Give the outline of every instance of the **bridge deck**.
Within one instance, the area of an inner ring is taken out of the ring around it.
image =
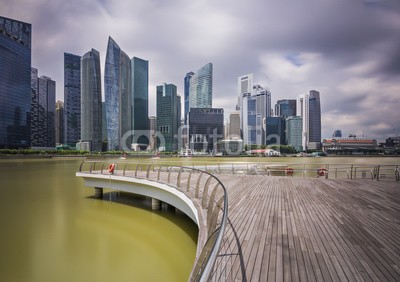
[[[362,280],[393,280],[400,281],[400,183],[365,180],[342,180],[308,179],[281,177],[218,175],[219,179],[223,182],[227,189],[229,202],[229,218],[231,225],[227,228],[221,254],[216,264],[213,280],[281,281],[315,281]]]

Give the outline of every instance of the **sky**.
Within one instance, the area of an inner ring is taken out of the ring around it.
[[[279,99],[292,99],[311,90],[320,91],[322,116],[322,138],[330,138],[336,129],[341,129],[344,135],[355,134],[359,137],[375,138],[381,141],[400,132],[400,0],[248,0],[244,1],[220,0],[133,0],[129,1],[111,0],[0,0],[0,15],[32,24],[32,66],[39,69],[39,74],[51,77],[57,84],[57,100],[64,100],[64,52],[81,55],[93,48],[100,52],[102,70],[103,74],[108,37],[111,36],[128,56],[149,60],[149,115],[155,115],[156,86],[165,82],[177,85],[179,95],[183,96],[183,79],[187,72],[195,71],[209,62],[213,63],[213,107],[224,107],[226,117],[235,109],[238,94],[237,77],[253,72],[255,82],[270,90],[272,94],[272,107]]]

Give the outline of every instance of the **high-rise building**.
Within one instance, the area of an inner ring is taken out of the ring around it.
[[[131,58],[131,80],[132,90],[133,112],[133,118],[132,125],[134,133],[134,143],[145,144],[149,144],[150,135],[148,136],[149,132],[148,111],[148,61],[135,57]]]
[[[342,136],[342,131],[340,130],[335,130],[332,136],[334,138],[341,138]]]
[[[223,122],[224,110],[221,108],[191,108],[189,115],[189,122],[190,126],[189,133],[189,145],[191,150],[198,151],[202,151],[208,153],[216,153],[217,149],[217,144],[224,139],[224,127]]]
[[[64,104],[62,101],[58,101],[56,102],[55,115],[55,139],[56,145],[62,145],[64,142],[64,131],[65,133],[64,126]]]
[[[102,111],[101,88],[100,63],[100,54],[96,49],[92,49],[84,55],[81,60],[81,145],[85,144],[84,148],[87,148],[91,151],[101,151],[102,147]]]
[[[230,114],[229,127],[227,139],[233,139],[231,138],[240,139],[240,113],[236,111],[237,112],[233,112]]]
[[[104,84],[105,94],[106,115],[107,127],[107,138],[108,150],[121,150],[125,148],[130,148],[132,141],[131,137],[132,124],[133,120],[132,111],[131,78],[131,64],[128,55],[124,53],[113,39],[109,37],[108,42],[105,66]],[[124,137],[125,134],[129,135]]]
[[[0,16],[0,148],[25,148],[30,146],[30,118],[31,96],[31,24],[3,17]]]
[[[156,121],[157,125],[158,133],[163,135],[158,137],[157,146],[160,151],[165,151],[170,152],[179,150],[178,143],[176,139],[181,120],[181,101],[180,96],[177,95],[177,87],[173,84],[164,84],[156,87],[157,97],[156,105],[157,103],[157,119]]]
[[[74,147],[81,138],[81,68],[81,56],[76,55],[67,53],[64,53],[64,124],[65,124],[64,128],[65,132],[64,137],[64,141],[61,142]]]
[[[190,77],[189,100],[189,112],[191,108],[212,108],[212,99],[213,77],[213,63],[208,63],[201,68],[194,74]]]
[[[150,139],[149,146],[151,150],[155,150],[156,148],[156,141],[157,123],[157,118],[154,116],[150,116],[149,119],[149,127],[150,133],[149,131]]]
[[[257,84],[253,84],[253,73],[238,77],[238,88],[239,96],[237,108],[240,110],[240,127],[244,145],[266,145],[266,135],[264,126],[266,118],[271,116],[271,92],[268,90]]]
[[[296,116],[291,116],[287,118],[286,119],[286,141],[287,145],[291,145],[292,146],[298,151],[303,151],[302,142],[302,125],[303,125],[302,121],[302,117]]]
[[[184,124],[187,125],[188,125],[187,121],[189,112],[189,101],[190,85],[190,81],[192,77],[195,74],[192,72],[188,72],[190,73],[187,73],[184,79],[184,111],[185,109],[184,116]]]
[[[56,143],[55,138],[55,107],[56,87],[56,83],[51,78],[44,76],[38,77],[38,73],[37,69],[32,68],[31,73],[31,91],[32,95],[31,112],[31,146],[35,148],[55,148]]]
[[[286,118],[292,116],[296,116],[296,105],[297,101],[294,99],[285,99],[283,100],[278,100],[275,106],[275,116],[278,116]]]
[[[285,145],[285,119],[282,117],[266,117],[265,123],[266,133],[266,145]]]
[[[302,123],[303,121],[302,145],[304,150],[311,149],[321,149],[321,119],[320,96],[320,92],[312,90],[307,93],[298,96],[297,101],[297,116],[301,116],[303,118]]]

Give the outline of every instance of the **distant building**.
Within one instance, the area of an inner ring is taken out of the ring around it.
[[[194,74],[190,76],[189,81],[190,86],[189,91],[189,112],[191,108],[212,108],[213,83],[213,63],[208,63],[201,68]]]
[[[275,116],[283,117],[286,118],[292,116],[296,116],[296,105],[297,101],[295,99],[291,100],[289,99],[285,99],[283,100],[278,100],[275,106]]]
[[[189,110],[190,109],[189,107],[190,81],[192,77],[195,74],[192,72],[188,72],[185,77],[184,80],[184,119],[184,124],[187,125],[188,125],[187,118],[188,120]]]
[[[40,148],[55,148],[56,144],[55,137],[56,139],[55,126],[55,111],[56,83],[51,78],[44,76],[38,77],[38,73],[37,69],[32,68],[31,77],[31,89],[32,93],[31,114],[31,147],[39,149]]]
[[[150,116],[149,119],[149,126],[150,134],[149,132],[150,137],[149,148],[150,150],[154,150],[158,147],[155,146],[157,145],[156,141],[157,135],[156,137],[157,127],[157,118],[154,116]]]
[[[308,93],[298,96],[297,101],[297,116],[301,116],[303,118],[303,122],[302,145],[304,150],[313,149],[319,149],[321,144],[321,117],[320,96],[320,92],[313,90]]]
[[[177,95],[177,87],[173,84],[168,84],[164,83],[163,85],[157,86],[156,90],[157,92],[157,99],[156,103],[157,111],[157,123],[158,133],[162,136],[158,136],[157,145],[158,149],[161,151],[173,152],[178,150],[178,143],[176,139],[175,139],[178,133],[178,128],[180,127],[181,105],[181,101],[180,96]]]
[[[31,91],[31,40],[32,33],[31,28],[31,24],[0,16],[0,148],[27,148],[31,145],[30,138],[31,134],[30,125]]]
[[[322,143],[322,148],[324,152],[328,154],[345,155],[350,155],[371,154],[377,154],[380,152],[378,148],[377,140],[373,139],[362,138],[358,138],[354,137],[355,138],[340,138],[324,139]]]
[[[81,105],[81,144],[87,144],[83,147],[92,151],[102,151],[102,103],[101,86],[100,63],[100,54],[97,50],[93,49],[83,56],[81,60]]]
[[[253,83],[253,73],[238,77],[238,88],[239,96],[237,109],[240,109],[240,127],[243,141],[245,145],[266,145],[266,135],[264,127],[265,119],[271,116],[271,92],[259,85]]]
[[[341,138],[342,136],[342,131],[340,130],[335,130],[332,136],[334,138]]]
[[[237,138],[241,139],[240,136],[240,113],[238,112],[232,112],[230,115],[229,123],[229,127],[227,139]]]
[[[294,116],[286,118],[286,144],[292,146],[298,151],[303,151],[302,142],[302,117]]]
[[[266,133],[266,145],[285,145],[286,136],[285,135],[285,118],[283,117],[266,117],[265,129]]]
[[[189,121],[190,127],[189,131],[190,149],[194,151],[200,151],[208,153],[216,153],[217,149],[217,144],[223,139],[224,135],[224,127],[223,122],[224,110],[221,108],[191,108],[189,115]]]
[[[56,145],[62,145],[64,142],[64,103],[61,101],[57,101],[56,103],[55,122],[55,141]]]
[[[81,138],[81,56],[75,55],[74,54],[64,53],[64,115],[65,131],[64,138],[65,140],[61,143],[65,143],[66,145],[75,147],[75,145]]]

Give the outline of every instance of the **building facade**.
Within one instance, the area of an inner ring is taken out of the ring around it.
[[[32,68],[31,73],[31,91],[32,95],[31,112],[31,147],[36,148],[55,148],[56,143],[55,138],[55,107],[56,87],[56,83],[51,78],[44,76],[38,77],[38,73],[37,69]]]
[[[189,101],[190,85],[190,81],[192,77],[195,74],[192,72],[188,72],[185,77],[184,80],[184,124],[187,125],[188,125],[187,119],[188,121],[189,107]]]
[[[107,139],[108,150],[121,150],[124,148],[130,148],[131,144],[131,137],[129,133],[132,129],[132,108],[131,85],[131,81],[130,77],[131,73],[130,60],[128,56],[123,52],[115,41],[110,36],[108,41],[105,65],[104,83],[105,95]],[[122,141],[123,134],[129,134],[129,136]]]
[[[160,151],[173,152],[178,150],[178,143],[177,136],[181,121],[181,101],[180,96],[177,95],[177,87],[173,84],[167,84],[165,83],[156,87],[156,91],[157,99],[156,103],[157,111],[157,118],[156,122],[157,126],[157,147]]]
[[[286,118],[292,116],[296,116],[296,107],[297,101],[294,99],[285,99],[283,100],[278,100],[275,106],[275,116],[283,117]]]
[[[56,146],[62,145],[64,142],[64,131],[65,133],[64,126],[64,104],[62,101],[58,101],[56,102],[55,113],[55,140]]]
[[[30,136],[31,136],[30,123],[31,93],[31,24],[0,16],[0,148],[26,148],[31,145]]]
[[[282,117],[266,117],[266,122],[265,126],[266,132],[266,145],[285,145],[286,136],[285,133],[285,119]]]
[[[302,141],[302,145],[304,150],[313,149],[317,149],[321,148],[321,117],[320,96],[320,92],[312,90],[307,93],[298,96],[297,101],[297,115],[302,117],[303,126]]]
[[[190,81],[189,96],[189,112],[193,108],[212,108],[213,83],[213,63],[208,63],[199,69],[195,74],[191,75]]]
[[[303,123],[302,121],[302,117],[296,116],[293,116],[286,118],[286,144],[292,146],[298,151],[303,151],[302,140],[302,131],[303,133],[302,127]]]
[[[64,135],[64,141],[62,142],[71,147],[75,147],[76,143],[81,139],[81,97],[81,56],[76,55],[68,53],[64,53],[64,125],[65,132]]]
[[[131,58],[131,80],[132,90],[133,112],[133,116],[132,127],[134,132],[133,141],[131,142],[141,144],[148,145],[150,137],[149,134],[148,109],[148,61],[135,57]]]
[[[100,64],[100,54],[96,49],[92,49],[84,55],[81,60],[81,144],[88,144],[87,148],[91,151],[102,151],[102,108],[101,87]]]
[[[237,139],[241,139],[240,134],[240,114],[237,110],[236,112],[232,112],[230,115],[229,122],[229,126],[228,135],[226,139],[233,139],[233,138]]]
[[[200,151],[213,154],[217,152],[218,145],[224,138],[224,127],[223,122],[224,110],[221,108],[191,108],[189,115],[189,122],[190,126],[189,131],[189,146],[191,150],[196,151]]]

